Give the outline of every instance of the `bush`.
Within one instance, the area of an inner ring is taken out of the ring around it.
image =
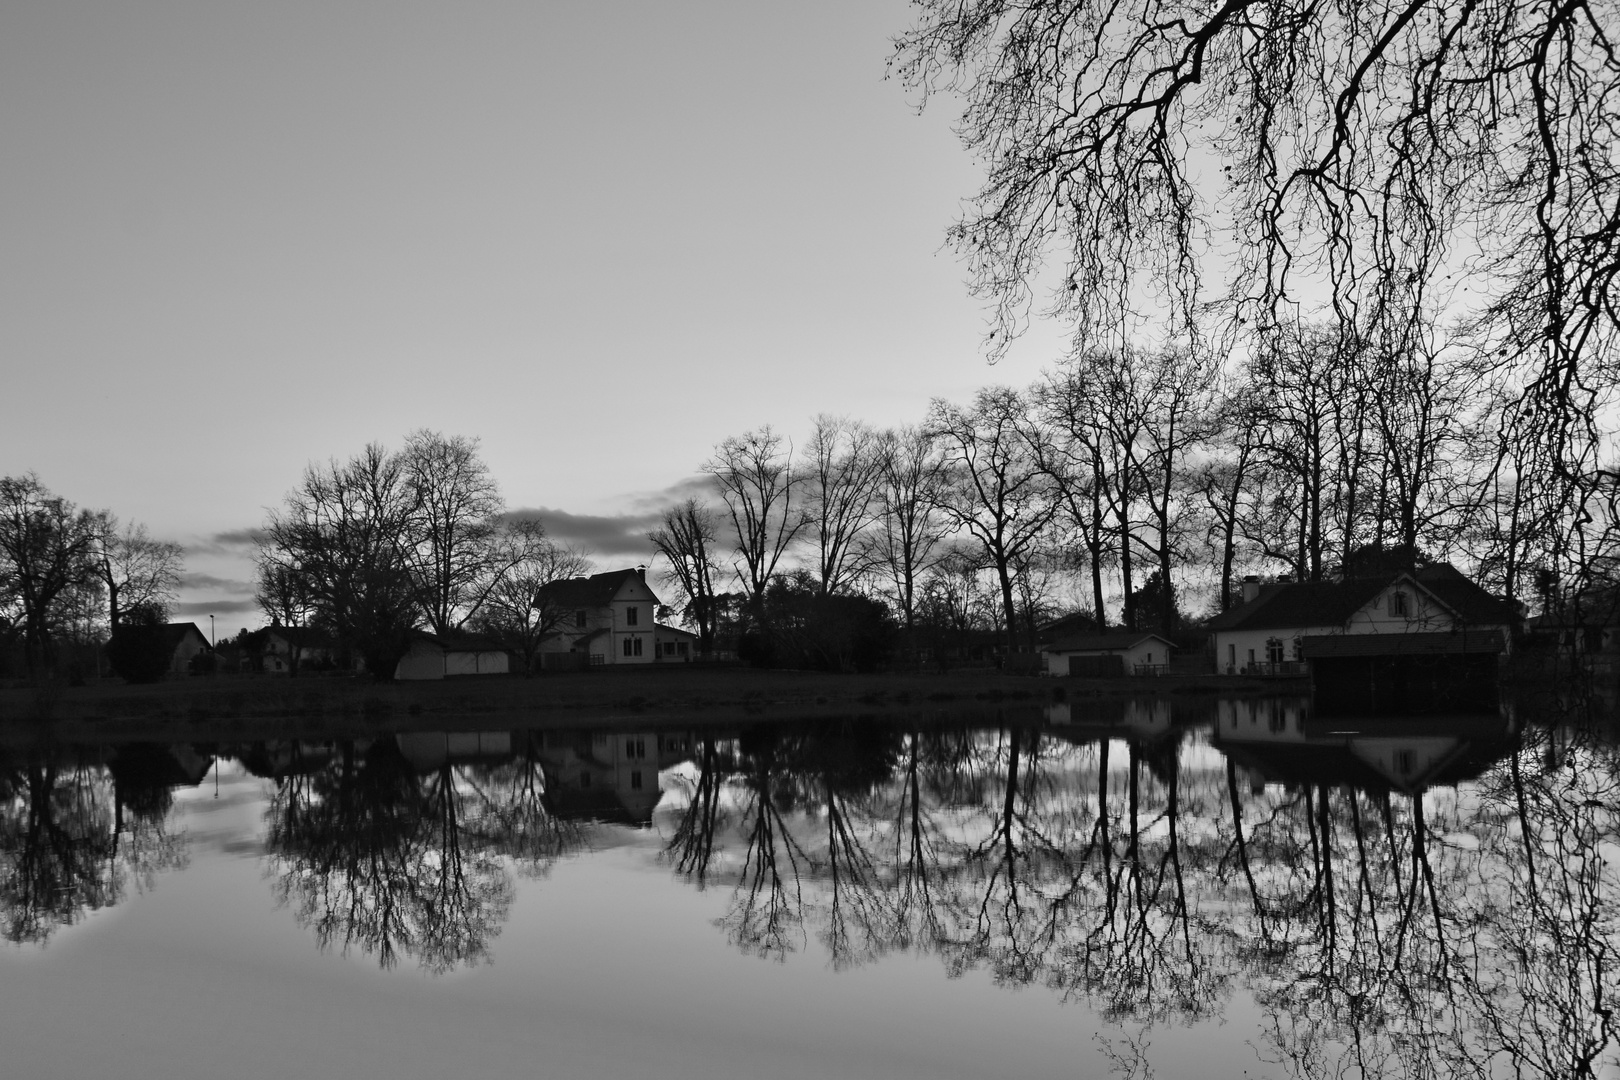
[[[131,683],[151,683],[161,681],[167,673],[173,655],[165,629],[162,625],[123,625],[115,628],[106,649],[107,660],[114,673]]]

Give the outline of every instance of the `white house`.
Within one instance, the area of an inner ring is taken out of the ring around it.
[[[1132,674],[1147,668],[1161,667],[1167,664],[1174,647],[1172,642],[1156,633],[1103,633],[1069,637],[1040,647],[1047,675],[1066,676],[1077,672],[1082,665],[1071,666],[1071,658],[1117,656],[1121,659],[1123,674]]]
[[[207,639],[194,622],[164,624],[163,630],[171,655],[169,669],[171,673],[184,674],[189,672],[192,661],[201,654],[209,652],[211,647]]]
[[[556,630],[541,643],[540,653],[583,653],[591,666],[651,664],[661,662],[689,662],[696,655],[695,636],[677,628],[656,624],[655,617],[659,601],[645,581],[645,566],[553,582],[543,587],[536,596],[535,604],[559,614]]]
[[[434,680],[457,676],[505,675],[509,672],[510,656],[498,643],[469,634],[456,633],[436,634],[418,631],[412,634],[410,647],[396,667],[395,678],[399,680]]]
[[[1393,653],[1420,644],[1442,653],[1448,640],[1459,653],[1488,647],[1504,653],[1510,648],[1511,617],[1505,605],[1446,563],[1411,570],[1339,581],[1261,583],[1252,579],[1244,583],[1244,602],[1209,621],[1217,671],[1226,673],[1269,672],[1306,661],[1306,640],[1345,635],[1378,635],[1381,640],[1356,651],[1387,649]],[[1412,635],[1445,635],[1419,639]]]
[[[264,671],[271,673],[287,673],[295,667],[302,669],[333,662],[335,651],[332,640],[320,632],[306,627],[286,627],[273,623],[265,637],[263,656]]]

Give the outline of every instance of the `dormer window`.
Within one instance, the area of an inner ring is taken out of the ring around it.
[[[1409,598],[1407,593],[1397,591],[1392,594],[1390,600],[1390,615],[1404,617],[1409,615]]]
[[[635,606],[629,606],[626,611],[626,624],[632,626],[638,625],[638,615],[639,609]]]

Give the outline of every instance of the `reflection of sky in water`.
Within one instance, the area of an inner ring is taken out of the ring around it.
[[[212,780],[178,793],[171,828],[188,834],[189,866],[160,876],[154,889],[57,931],[45,948],[8,946],[0,954],[0,1074],[22,1077],[403,1077],[486,1076],[896,1077],[1071,1076],[1109,1071],[1093,1033],[1126,1036],[1040,988],[998,989],[982,971],[946,980],[938,958],[898,954],[846,972],[834,972],[814,938],[779,965],[731,948],[716,922],[725,912],[730,889],[697,890],[679,881],[660,859],[660,836],[609,825],[603,838],[615,846],[563,860],[539,881],[514,875],[517,891],[509,918],[491,944],[492,963],[433,977],[406,960],[389,972],[358,950],[322,952],[271,895],[260,854],[267,783],[225,765],[216,802]],[[1213,1047],[1228,1061],[1254,1061],[1242,1044],[1245,1027],[1230,1023],[1159,1029],[1151,1035],[1157,1076],[1202,1076]]]

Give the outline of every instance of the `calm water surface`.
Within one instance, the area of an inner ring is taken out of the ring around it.
[[[211,742],[0,747],[0,1075],[21,1077],[560,1076],[763,1077],[1616,1076],[1616,744],[1605,734],[1505,715],[1395,720],[1318,720],[1303,702],[1141,701],[976,721],[854,719],[708,728],[647,720],[633,727],[356,734],[324,741],[237,741],[225,723]]]

